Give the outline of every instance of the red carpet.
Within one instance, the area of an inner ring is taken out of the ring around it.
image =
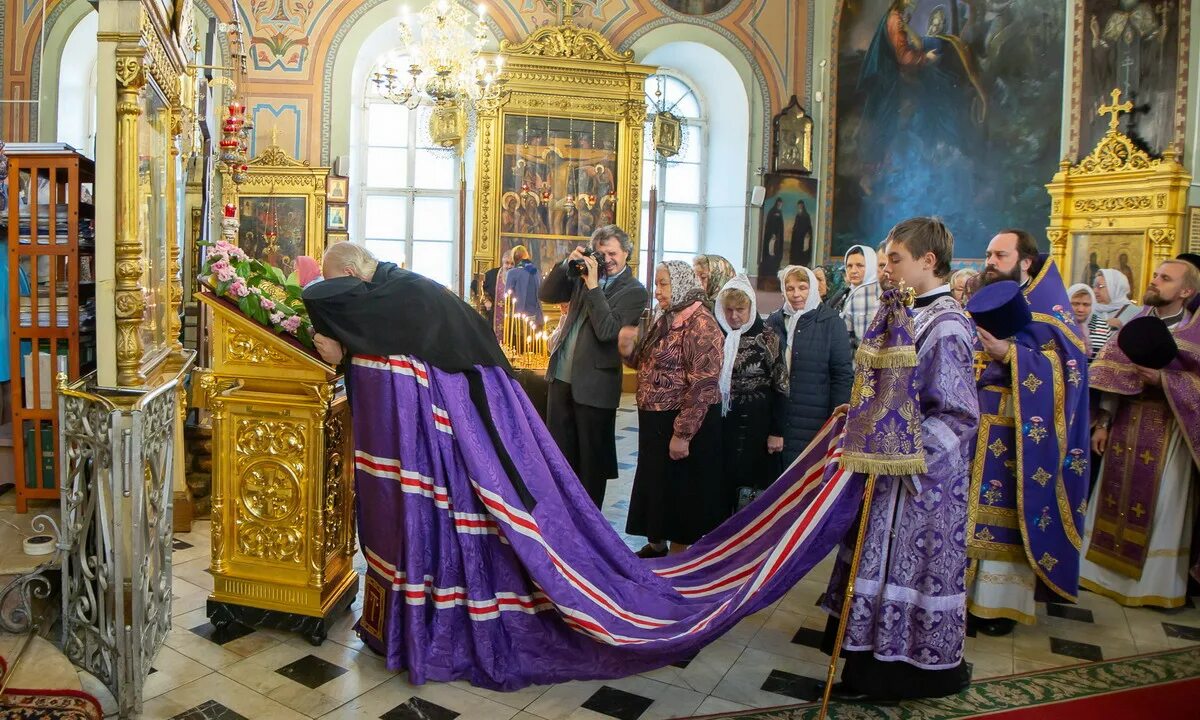
[[[1188,718],[1200,718],[1200,678],[1059,702],[1021,709],[981,714],[971,717],[995,720],[1101,720],[1108,718],[1119,718],[1123,720],[1164,720]]]
[[[0,720],[103,720],[104,716],[99,702],[91,695],[81,691],[69,690],[43,690],[21,689],[8,687],[0,697]],[[4,658],[0,656],[0,681],[6,675],[8,667]]]

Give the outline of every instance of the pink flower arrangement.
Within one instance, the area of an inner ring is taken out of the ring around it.
[[[250,258],[239,248],[226,241],[219,241],[209,246],[201,276],[215,294],[233,302],[245,316],[278,333],[287,333],[309,348],[313,347],[313,330],[300,300],[300,290],[295,273],[286,278],[281,271],[258,260]],[[263,287],[272,287],[269,294]]]
[[[227,282],[236,278],[236,273],[227,260],[221,260],[212,264],[211,267],[219,282]]]
[[[270,322],[274,325],[280,325],[284,319],[284,314],[280,312],[272,312],[269,316]]]
[[[263,297],[260,300],[260,304],[262,308],[266,310],[271,311],[275,310],[276,307],[275,302],[267,298]],[[258,291],[258,288],[254,288],[254,290]]]
[[[280,324],[283,329],[290,333],[295,334],[298,330],[301,324],[301,319],[299,315],[291,315],[284,319]]]
[[[245,284],[240,277],[232,282],[228,289],[229,293],[239,298],[244,298],[250,293],[249,289]]]

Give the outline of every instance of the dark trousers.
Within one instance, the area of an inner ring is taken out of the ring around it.
[[[617,477],[615,438],[615,409],[599,408],[576,403],[573,398],[570,384],[557,380],[550,380],[548,392],[546,422],[553,438],[596,506],[602,506],[608,480]]]

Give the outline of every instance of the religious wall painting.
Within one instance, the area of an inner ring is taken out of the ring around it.
[[[915,215],[941,215],[956,236],[956,255],[979,258],[997,228],[1017,226],[1036,232],[1046,224],[1050,208],[1044,184],[1054,174],[1059,159],[1066,6],[1059,0],[1019,0],[1011,2],[968,2],[964,0],[863,0],[842,3],[836,40],[834,151],[831,155],[833,184],[830,218],[833,256],[858,243],[876,245],[896,222]]]
[[[615,223],[617,216],[617,123],[582,119],[505,115],[503,119],[504,146],[500,206],[501,251],[518,244],[526,245],[538,266],[562,258],[566,253],[555,255],[561,247],[570,249],[586,241],[597,227]]]
[[[773,168],[774,172],[790,172],[804,174],[811,174],[813,167],[813,119],[800,105],[797,98],[794,94],[790,102],[774,119],[773,125],[772,148]]]
[[[762,209],[761,234],[753,250],[758,261],[758,273],[756,283],[758,290],[776,291],[780,288],[778,272],[787,265],[801,265],[812,268],[814,253],[814,219],[816,215],[817,191],[817,179],[780,174],[769,174],[764,177],[765,199]]]
[[[335,203],[329,202],[326,208],[326,229],[330,231],[343,231],[347,230],[348,224],[347,205],[344,203]]]
[[[682,14],[697,16],[712,14],[725,8],[731,4],[733,0],[660,0],[664,5],[673,10]]]
[[[349,178],[330,174],[326,179],[326,196],[327,202],[334,203],[344,203],[348,202]]]
[[[1068,284],[1081,283],[1092,284],[1096,274],[1102,269],[1116,269],[1125,276],[1130,286],[1130,299],[1139,303],[1144,288],[1142,280],[1145,276],[1146,240],[1144,233],[1093,233],[1081,232],[1073,234],[1071,245],[1071,276]]]
[[[1133,101],[1135,111],[1123,119],[1124,130],[1153,155],[1160,155],[1171,142],[1181,142],[1186,98],[1186,73],[1187,41],[1179,32],[1189,11],[1189,0],[1079,0],[1076,24],[1076,50],[1078,58],[1075,81],[1080,104],[1074,111],[1078,139],[1074,150],[1077,157],[1082,157],[1098,144],[1108,128],[1108,117],[1099,115],[1098,108],[1111,102],[1111,90],[1120,88],[1122,98]]]
[[[306,253],[307,241],[307,223],[309,198],[301,196],[243,196],[239,197],[238,213],[240,220],[238,246],[251,257],[279,268],[287,275],[295,269],[295,258]]]

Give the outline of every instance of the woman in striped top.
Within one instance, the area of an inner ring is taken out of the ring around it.
[[[1119,270],[1108,268],[1099,271],[1094,278],[1092,286],[1096,297],[1093,313],[1088,325],[1092,356],[1096,354],[1116,331],[1136,315],[1139,309],[1129,298],[1130,287],[1128,279]]]

